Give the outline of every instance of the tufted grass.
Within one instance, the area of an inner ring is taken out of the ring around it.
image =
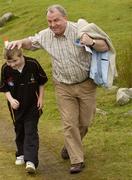
[[[63,144],[63,134],[60,117],[55,100],[54,89],[52,82],[51,63],[49,55],[41,50],[33,52],[29,51],[24,51],[24,54],[37,58],[45,70],[49,78],[49,80],[45,88],[45,97],[44,101],[45,105],[44,112],[40,120],[39,126],[40,138],[40,159],[41,159],[38,173],[35,177],[31,177],[25,174],[24,167],[20,167],[16,168],[14,164],[15,157],[14,156],[15,147],[14,140],[14,133],[12,123],[6,105],[6,101],[4,95],[0,93],[0,123],[1,127],[0,136],[0,180],[19,180],[23,179],[50,180],[57,179],[72,180],[76,179],[83,180],[128,180],[132,179],[132,148],[131,116],[125,116],[125,113],[132,109],[132,105],[131,102],[123,107],[116,104],[116,90],[109,90],[98,88],[97,93],[97,107],[108,113],[106,115],[96,114],[94,120],[87,136],[84,141],[84,147],[86,166],[84,172],[76,176],[68,175],[69,162],[65,162],[61,160],[59,152]],[[71,20],[75,21],[82,16],[90,22],[94,22],[107,32],[111,37],[117,52],[117,59],[118,77],[115,81],[115,85],[128,87],[132,87],[132,58],[131,50],[132,46],[131,42],[132,34],[131,30],[132,14],[132,7],[131,0],[100,0],[102,1],[94,0],[62,0],[49,0],[25,0],[21,1],[17,0],[0,0],[0,16],[9,11],[13,12],[15,16],[13,20],[9,22],[2,28],[0,28],[0,66],[4,62],[2,57],[3,41],[3,37],[7,36],[10,40],[14,40],[26,37],[35,33],[47,27],[46,18],[44,13],[47,6],[55,3],[59,3],[66,7],[70,21]],[[56,169],[53,168],[57,165]]]

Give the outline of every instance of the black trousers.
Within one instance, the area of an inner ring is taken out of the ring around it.
[[[39,142],[38,127],[39,113],[37,109],[36,108],[32,108],[29,112],[22,116],[18,113],[15,113],[15,124],[14,122],[15,128],[16,138],[15,140],[17,148],[16,156],[24,155],[24,158],[25,162],[28,161],[30,161],[34,163],[36,168],[38,165],[38,156]]]

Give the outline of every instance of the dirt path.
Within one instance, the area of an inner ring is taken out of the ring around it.
[[[64,162],[61,158],[57,159],[57,157],[53,153],[52,149],[49,150],[46,146],[41,144],[41,140],[40,138],[40,142],[39,161],[39,165],[36,176],[35,175],[34,179],[41,180],[73,180],[77,179],[82,180],[80,179],[86,180],[78,174],[76,175],[70,175],[68,171],[69,166],[69,162]],[[10,151],[14,153],[15,151],[15,147],[14,138],[15,140],[12,122],[4,120],[0,120],[0,128],[1,126],[0,135],[0,148],[1,148],[7,152]],[[22,173],[22,174],[20,173],[21,176],[20,179],[23,179],[23,172]],[[1,179],[0,177],[0,180],[8,179],[6,176],[4,179],[3,178]],[[27,177],[26,180],[31,178],[32,177]],[[2,167],[1,162],[0,160],[0,167]],[[11,180],[13,180],[12,178],[8,178]],[[1,171],[0,175],[2,173]],[[23,171],[23,169],[21,170]],[[14,157],[14,154],[13,155]]]

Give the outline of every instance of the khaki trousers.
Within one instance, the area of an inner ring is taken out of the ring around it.
[[[59,82],[55,80],[55,89],[57,102],[61,116],[64,129],[64,132],[65,146],[67,150],[70,157],[71,164],[75,164],[77,163],[84,162],[84,158],[82,142],[83,137],[86,135],[89,126],[94,114],[95,114],[96,104],[96,86],[91,79],[89,79],[81,83],[69,85],[63,83],[59,83]]]

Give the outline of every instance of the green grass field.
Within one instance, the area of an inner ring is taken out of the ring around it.
[[[132,109],[132,102],[124,106],[120,106],[116,104],[116,90],[110,90],[98,88],[97,95],[97,107],[107,112],[105,115],[97,114],[93,122],[88,134],[84,140],[84,147],[86,167],[83,172],[77,175],[68,175],[69,161],[63,161],[60,156],[60,151],[63,145],[63,134],[60,117],[57,109],[54,92],[54,88],[52,84],[51,62],[48,54],[42,50],[33,52],[29,51],[24,51],[24,53],[38,59],[48,76],[49,80],[45,88],[44,111],[39,123],[40,145],[40,163],[37,175],[35,176],[28,176],[25,172],[24,167],[16,167],[14,164],[15,159],[14,155],[15,149],[13,125],[8,112],[4,95],[0,94],[0,146],[0,180],[27,180],[33,179],[38,180],[72,180],[76,179],[81,180],[132,180],[132,116],[126,116],[125,113]],[[76,0],[57,0],[59,1],[51,0],[25,0],[21,1],[17,0],[0,0],[0,16],[7,12],[13,12],[15,16],[10,22],[6,23],[4,27],[0,28],[0,67],[3,62],[2,54],[3,48],[3,39],[6,35],[10,41],[23,38],[33,34],[47,27],[45,12],[47,6],[57,3],[63,5],[68,11],[69,20],[75,21],[82,16],[90,22],[94,22],[107,32],[111,38],[117,52],[117,65],[119,77],[116,79],[115,84],[120,87],[132,87],[132,55],[131,51],[132,43],[132,0]]]

